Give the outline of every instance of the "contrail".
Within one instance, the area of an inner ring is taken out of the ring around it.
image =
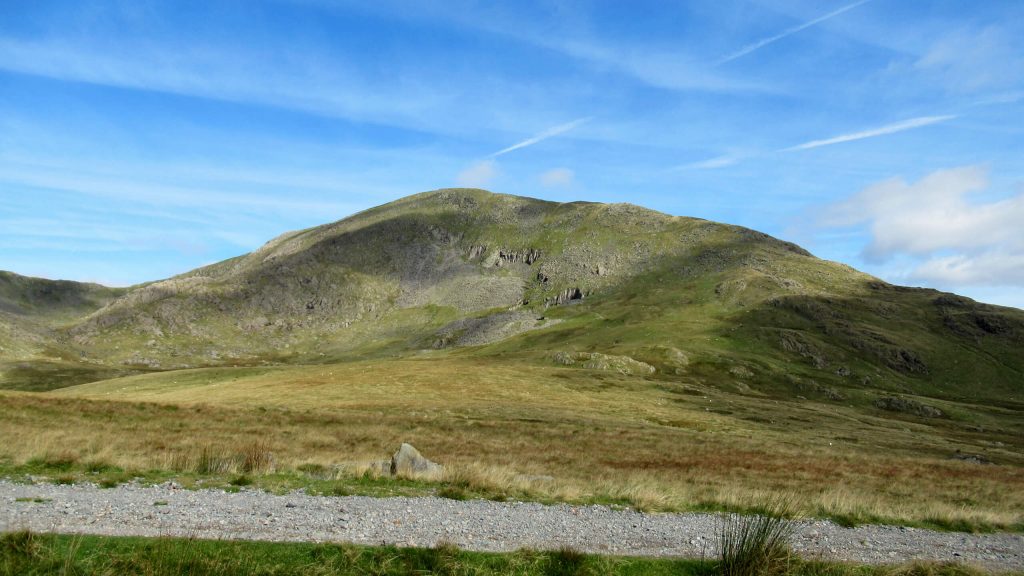
[[[715,65],[720,65],[744,56],[761,48],[810,27],[835,17],[870,1],[871,0],[860,0],[817,18],[788,29],[777,35],[763,39],[748,45],[733,53],[717,61]]]
[[[583,117],[567,123],[550,128],[528,139],[522,141],[492,154],[487,157],[494,158],[503,155],[509,152],[529,146],[569,131],[593,119],[593,117]]]
[[[811,141],[798,145],[782,149],[781,152],[804,150],[846,142],[895,133],[946,121],[957,117],[953,115],[941,115],[915,118],[892,124],[868,130],[838,136],[831,138]]]

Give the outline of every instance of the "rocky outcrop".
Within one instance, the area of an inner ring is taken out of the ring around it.
[[[880,409],[888,411],[897,412],[928,418],[939,418],[945,416],[944,412],[938,408],[911,399],[899,397],[885,397],[875,400],[874,406]]]
[[[829,400],[836,401],[843,401],[847,398],[840,392],[832,387],[820,384],[813,380],[806,382],[801,381],[795,377],[791,377],[796,383],[796,388],[802,392],[809,393],[821,396]]]
[[[582,300],[587,295],[578,287],[571,288],[567,288],[554,296],[545,299],[545,306],[555,306],[567,303],[576,300]]]
[[[499,250],[498,254],[498,258],[495,265],[500,267],[506,264],[511,264],[520,262],[531,265],[539,259],[542,255],[541,251],[531,248],[526,250],[514,251]]]
[[[979,454],[974,454],[962,453],[959,449],[951,458],[955,460],[958,460],[972,464],[985,465],[990,465],[994,463],[988,458]]]
[[[587,369],[612,371],[627,375],[643,375],[652,374],[657,371],[654,366],[634,359],[628,356],[622,356],[583,352],[558,352],[552,358],[555,363],[567,366]]]
[[[782,330],[780,333],[780,344],[783,350],[797,354],[808,359],[817,368],[821,369],[827,366],[827,361],[824,355],[820,350],[797,331],[789,330]]]

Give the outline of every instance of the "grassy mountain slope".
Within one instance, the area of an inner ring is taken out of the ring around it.
[[[29,317],[37,321],[43,321],[52,326],[76,320],[100,308],[115,298],[124,294],[129,289],[109,288],[98,284],[27,277],[8,272],[0,271],[0,312],[23,317]]]
[[[79,350],[69,343],[66,333],[68,327],[126,293],[127,289],[110,288],[94,284],[26,277],[0,270],[0,383],[7,389],[40,390],[113,377],[127,372],[83,360]]]
[[[982,304],[952,294],[894,286],[750,229],[667,215],[626,204],[560,203],[460,189],[420,193],[330,224],[282,235],[253,253],[119,293],[90,287],[80,296],[58,297],[48,313],[43,296],[26,297],[26,288],[6,291],[0,333],[11,356],[0,368],[0,386],[27,389],[67,388],[45,395],[0,394],[0,406],[15,416],[0,432],[18,440],[0,449],[0,464],[54,459],[103,460],[143,469],[196,460],[190,449],[244,451],[255,440],[271,444],[281,469],[310,469],[375,458],[407,440],[452,465],[453,486],[562,499],[601,498],[667,507],[738,506],[772,491],[797,494],[809,512],[855,517],[1012,527],[1024,522],[1024,475],[1024,311]]]

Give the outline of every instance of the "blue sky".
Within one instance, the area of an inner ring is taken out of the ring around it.
[[[326,0],[202,2],[37,2],[0,2],[0,268],[24,274],[124,285],[157,279],[251,250],[284,231],[321,224],[412,193],[459,184],[560,201],[579,199],[636,203],[667,212],[744,225],[798,242],[822,257],[838,260],[896,283],[942,288],[994,303],[1024,307],[1024,2],[1010,1],[794,0],[675,2],[356,2]]]

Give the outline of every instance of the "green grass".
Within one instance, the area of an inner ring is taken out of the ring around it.
[[[229,576],[306,576],[349,575],[404,576],[432,574],[443,576],[485,576],[490,575],[549,576],[623,575],[629,576],[714,576],[723,574],[721,563],[713,561],[594,556],[567,549],[546,552],[525,550],[503,554],[468,552],[443,543],[433,548],[368,547],[344,544],[277,543],[188,539],[49,535],[23,531],[0,534],[0,576],[29,576],[87,574],[101,576],[141,575],[150,576],[206,575]],[[778,576],[980,576],[983,572],[956,564],[918,563],[879,567],[803,561],[794,558]]]
[[[332,575],[372,575],[389,576],[429,574],[446,575],[587,575],[609,574],[694,575],[712,574],[709,566],[695,561],[615,558],[586,555],[567,550],[548,552],[521,551],[508,554],[468,553],[447,545],[431,548],[366,547],[353,545],[234,542],[165,538],[127,538],[44,535],[27,532],[16,532],[0,535],[0,576],[27,576],[61,574],[176,576],[181,574],[230,576],[271,575],[321,576]]]

